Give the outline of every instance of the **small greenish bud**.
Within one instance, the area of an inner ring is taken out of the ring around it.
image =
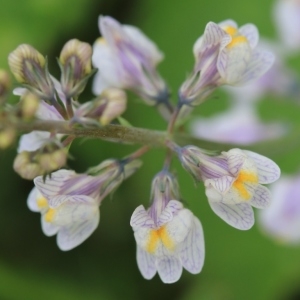
[[[0,149],[5,149],[12,145],[15,140],[16,136],[16,132],[14,128],[10,127],[7,127],[0,131]]]
[[[127,104],[127,100],[126,93],[123,91],[119,89],[115,88],[111,88],[106,90],[102,93],[100,97],[106,100],[106,105],[102,114],[99,119],[100,123],[104,126],[108,124],[114,119],[118,117],[122,114],[123,114],[126,109]]]
[[[26,179],[31,180],[38,176],[43,174],[45,172],[44,171],[39,164],[35,162],[32,158],[32,153],[27,151],[23,151],[17,155],[14,161],[13,167],[16,172],[23,178]]]
[[[8,61],[11,71],[15,77],[17,81],[24,84],[39,96],[45,100],[51,100],[54,96],[54,89],[53,84],[51,80],[50,75],[47,69],[47,62],[43,55],[39,53],[36,49],[29,45],[25,44],[22,44],[9,54]]]
[[[29,91],[25,93],[21,98],[20,106],[21,112],[22,117],[26,120],[28,120],[32,119],[35,115],[39,106],[40,100],[38,96]]]
[[[92,71],[91,61],[92,53],[92,47],[87,43],[82,42],[76,39],[72,39],[65,44],[62,50],[59,58],[59,62],[61,69],[62,73],[61,78],[61,82],[63,91],[67,97],[78,96],[83,90]]]
[[[0,69],[0,104],[2,104],[5,102],[9,89],[10,91],[11,84],[11,80],[9,75],[7,71],[6,70]]]
[[[51,172],[65,166],[67,159],[68,150],[65,148],[61,148],[49,153],[42,153],[38,155],[36,159],[39,163],[42,169],[47,173]]]

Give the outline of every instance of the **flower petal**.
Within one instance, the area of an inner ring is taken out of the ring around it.
[[[170,200],[165,208],[161,214],[159,218],[157,226],[160,227],[165,224],[169,222],[173,219],[173,216],[177,214],[183,207],[182,203],[176,200]]]
[[[158,258],[156,261],[156,267],[159,275],[161,279],[164,283],[173,283],[177,281],[178,281],[181,276],[182,272],[182,266],[180,261],[177,257],[171,256],[167,256],[166,254],[166,256]]]
[[[39,192],[36,187],[34,187],[29,194],[28,198],[27,199],[27,205],[30,210],[34,212],[40,212],[41,210],[38,205],[37,200],[37,199]]]
[[[247,186],[247,188],[253,195],[253,196],[249,203],[253,206],[257,208],[261,208],[261,209],[269,207],[269,206],[271,202],[271,194],[268,188],[259,184],[257,185],[256,186],[252,193],[251,190],[252,186]]]
[[[143,205],[141,205],[137,207],[133,213],[130,221],[130,225],[134,228],[144,227],[147,228],[155,228],[155,226],[154,222],[150,216],[148,214]]]
[[[42,216],[41,221],[42,230],[45,235],[50,237],[51,236],[56,235],[60,228],[60,226],[57,226],[51,223],[45,221],[44,216]]]
[[[232,19],[229,19],[225,20],[217,24],[222,28],[231,27],[236,28],[238,27],[237,23],[233,20]]]
[[[143,277],[148,280],[153,278],[156,273],[155,261],[155,257],[142,249],[140,248],[142,247],[137,246],[137,261],[138,267]]]
[[[63,251],[67,251],[72,249],[79,245],[87,239],[94,231],[97,227],[99,223],[100,217],[99,212],[96,217],[91,220],[86,220],[88,221],[74,223],[68,226],[62,227],[60,229],[57,235],[57,244],[59,248]]]
[[[250,205],[246,203],[242,203],[233,205],[230,205],[222,203],[213,202],[209,201],[209,203],[213,211],[222,219],[227,223],[235,228],[242,230],[247,230],[251,228],[253,226],[254,222],[254,214],[252,209]]]
[[[278,165],[270,159],[266,157],[251,151],[245,150],[242,151],[252,160],[253,160],[256,165],[259,178],[259,183],[264,184],[268,184],[273,182],[277,180],[280,176],[281,171]]]
[[[187,237],[183,243],[181,248],[180,255],[182,262],[183,267],[191,273],[196,274],[200,272],[203,266],[205,254],[204,239],[202,226],[199,220],[195,217],[194,217],[192,229],[190,231]]]
[[[31,133],[25,134],[22,135],[19,141],[19,145],[17,151],[19,153],[24,151],[28,151],[32,152],[38,150],[45,142],[50,137],[50,133],[49,132],[41,131],[32,131]]]
[[[222,152],[223,155],[226,156],[228,165],[229,171],[233,176],[237,176],[241,169],[247,157],[243,151],[239,149],[232,149],[227,152]]]
[[[271,52],[258,50],[253,50],[253,52],[250,60],[244,73],[236,83],[236,85],[242,85],[252,81],[260,77],[269,70],[272,65],[273,65],[275,58],[273,54]]]
[[[209,197],[208,194],[211,195],[212,199],[214,199],[214,201],[221,201],[221,200],[220,196],[219,196],[212,191],[212,189],[216,190],[219,193],[223,195],[224,195],[228,192],[232,185],[235,180],[235,178],[231,176],[221,176],[223,177],[209,179],[205,180],[204,184],[208,193],[207,195],[210,199],[210,195]],[[210,194],[213,193],[215,194]]]
[[[72,177],[76,174],[74,171],[64,170],[61,170],[54,172],[51,174],[51,178],[47,177],[47,178],[44,182],[43,176],[40,176],[34,179],[34,182],[39,191],[47,198],[55,196],[59,194],[66,180],[70,179]]]
[[[259,38],[259,35],[257,27],[253,24],[245,24],[239,28],[239,33],[247,38],[248,41],[252,49],[253,49],[257,46]]]

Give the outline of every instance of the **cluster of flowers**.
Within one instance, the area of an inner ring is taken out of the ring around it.
[[[67,122],[68,126],[105,126],[122,114],[126,106],[126,93],[122,90],[130,90],[138,94],[148,105],[156,107],[161,115],[168,121],[168,134],[164,143],[168,150],[163,169],[152,179],[151,206],[147,209],[142,205],[136,208],[130,220],[137,246],[137,264],[144,278],[151,279],[157,272],[164,283],[173,283],[179,279],[183,268],[194,274],[201,271],[204,261],[204,240],[201,222],[181,203],[178,182],[170,170],[170,163],[173,155],[177,155],[183,167],[196,180],[204,183],[207,198],[213,211],[228,224],[240,230],[248,230],[254,225],[254,214],[252,208],[266,208],[272,199],[269,191],[264,185],[276,181],[280,175],[280,169],[272,160],[250,151],[234,149],[214,155],[192,145],[180,147],[172,139],[172,134],[178,124],[191,112],[192,108],[202,103],[217,87],[225,85],[242,85],[261,77],[271,66],[275,58],[270,52],[256,49],[259,37],[257,28],[251,23],[239,28],[234,21],[228,20],[218,24],[212,22],[208,23],[203,34],[194,45],[195,64],[193,72],[180,87],[178,104],[174,107],[169,101],[169,92],[165,82],[155,69],[163,56],[154,43],[135,27],[120,24],[110,17],[101,16],[98,21],[102,37],[96,41],[93,51],[89,45],[76,40],[69,41],[62,49],[59,60],[61,79],[57,80],[48,72],[46,59],[36,50],[28,45],[21,45],[9,55],[9,65],[15,77],[25,87],[14,92],[21,97],[22,108],[33,102],[37,104],[25,117],[40,120],[42,124]],[[57,244],[61,250],[71,250],[90,236],[99,223],[99,206],[103,199],[141,166],[139,157],[150,148],[145,146],[121,160],[109,159],[81,174],[61,168],[65,166],[69,148],[75,136],[59,134],[53,131],[34,131],[21,137],[14,168],[23,178],[34,179],[35,186],[28,198],[28,206],[33,211],[42,213],[42,231],[49,236],[57,234]],[[84,89],[88,78],[94,73],[91,62],[98,70],[93,83],[93,91],[97,96],[95,100],[79,105],[78,98]]]

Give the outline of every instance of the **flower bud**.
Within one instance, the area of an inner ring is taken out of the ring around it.
[[[0,104],[5,102],[7,94],[11,85],[11,82],[10,77],[7,71],[0,69]]]
[[[100,96],[107,100],[107,103],[103,112],[100,118],[100,123],[104,126],[108,124],[114,119],[122,114],[126,109],[127,100],[126,93],[123,91],[119,89],[113,88],[112,88],[105,90]]]
[[[81,42],[76,39],[72,39],[65,44],[61,52],[59,60],[60,65],[62,73],[61,80],[62,88],[67,97],[76,96],[82,92],[85,86],[90,73],[91,74],[92,69],[91,67],[92,47],[87,43]]]
[[[16,172],[23,178],[26,179],[31,180],[38,176],[43,174],[44,172],[40,165],[33,161],[32,157],[32,153],[31,153],[27,151],[23,151],[17,155],[14,161],[13,167]]]
[[[43,153],[39,155],[38,154],[37,160],[39,163],[42,169],[46,172],[50,172],[58,169],[62,167],[66,164],[68,151],[66,148],[62,148],[49,153]]]
[[[29,45],[25,44],[22,44],[9,54],[8,61],[11,71],[14,75],[17,81],[21,83],[26,84],[35,93],[42,98],[46,100],[52,99],[54,96],[54,88],[47,69],[47,64],[46,60],[36,49]]]
[[[0,131],[0,149],[5,149],[9,147],[14,141],[16,137],[16,130],[11,127],[7,127]]]
[[[28,91],[21,97],[21,114],[24,119],[30,119],[34,117],[38,109],[40,102],[40,101],[39,97],[35,94]]]

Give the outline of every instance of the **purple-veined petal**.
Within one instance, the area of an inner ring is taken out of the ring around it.
[[[144,227],[147,228],[155,228],[155,226],[154,222],[145,209],[143,205],[141,205],[137,207],[133,213],[130,221],[130,225],[134,228]]]
[[[52,208],[56,208],[64,203],[68,201],[71,203],[77,205],[75,204],[81,205],[79,204],[92,205],[96,205],[97,203],[94,198],[84,195],[58,195],[56,196],[50,197],[48,202],[50,207]]]
[[[56,235],[59,230],[60,228],[61,227],[48,222],[46,222],[44,217],[42,214],[41,220],[41,224],[42,230],[45,235],[50,237],[51,236]]]
[[[94,232],[98,225],[100,220],[100,214],[98,213],[93,219],[84,221],[85,222],[80,222],[74,223],[68,226],[61,227],[57,235],[57,244],[59,248],[63,251],[67,251],[72,249],[79,245],[83,242]]]
[[[39,191],[47,198],[55,196],[59,194],[63,185],[64,185],[66,180],[70,179],[72,177],[76,174],[74,171],[65,170],[61,170],[54,172],[53,172],[50,179],[48,176],[44,183],[43,176],[40,176],[34,179],[34,182]]]
[[[236,28],[238,27],[237,23],[231,19],[226,19],[228,20],[225,20],[217,24],[222,28],[231,27]]]
[[[223,177],[209,179],[205,180],[204,185],[205,183],[206,188],[211,189],[211,188],[215,189],[218,193],[222,194],[226,194],[231,187],[233,182],[235,181],[235,178],[231,176],[221,176]],[[217,198],[214,200],[219,201]],[[219,200],[219,197],[218,198]]]
[[[173,219],[174,215],[178,213],[183,207],[182,203],[176,200],[170,200],[165,208],[161,214],[159,218],[157,226],[160,227]]]
[[[195,274],[199,273],[202,269],[204,262],[205,253],[204,240],[203,231],[202,226],[199,220],[194,216],[193,225],[187,237],[182,244],[180,252],[180,255],[183,267],[191,273]]]
[[[270,205],[271,201],[271,194],[268,188],[259,184],[258,184],[253,191],[253,196],[249,203],[253,206],[257,208],[262,208],[260,209],[266,208]],[[250,186],[247,187],[250,191],[252,187]]]
[[[148,280],[153,278],[156,273],[155,260],[155,256],[148,253],[142,249],[137,244],[137,261],[138,267],[143,277]]]
[[[156,261],[156,267],[159,275],[161,279],[164,283],[173,283],[177,281],[178,281],[181,276],[182,272],[182,266],[180,261],[177,257],[173,256],[169,256],[165,255],[165,256],[157,258]]]
[[[256,26],[252,24],[245,24],[239,28],[239,33],[247,38],[248,41],[252,49],[253,49],[257,46],[259,38],[259,35],[258,30]]]
[[[32,152],[37,150],[41,147],[42,147],[46,140],[49,139],[50,135],[50,133],[49,132],[41,131],[32,131],[31,133],[25,134],[22,135],[19,141],[19,145],[17,151],[19,153],[23,152],[24,151],[28,151]]]
[[[209,203],[213,211],[222,219],[227,223],[235,228],[242,230],[247,230],[251,228],[254,224],[254,215],[253,210],[249,204],[247,203],[243,203],[232,205],[231,205],[209,201]]]
[[[271,52],[258,50],[254,49],[251,58],[244,73],[236,83],[238,85],[242,85],[257,79],[267,72],[273,64],[275,59],[274,55]]]
[[[50,105],[43,101],[40,101],[40,103],[38,109],[36,113],[36,117],[43,120],[51,120],[60,121],[64,120],[62,116],[60,114],[55,108],[54,106]]]
[[[237,176],[241,169],[247,157],[243,151],[239,149],[232,149],[227,152],[225,152],[221,153],[225,156],[226,156],[228,165],[229,171],[233,176]]]
[[[268,184],[273,182],[277,180],[280,176],[280,169],[278,165],[270,159],[266,157],[251,151],[245,150],[242,151],[247,154],[247,155],[256,165],[259,178],[259,183],[264,184]]]

